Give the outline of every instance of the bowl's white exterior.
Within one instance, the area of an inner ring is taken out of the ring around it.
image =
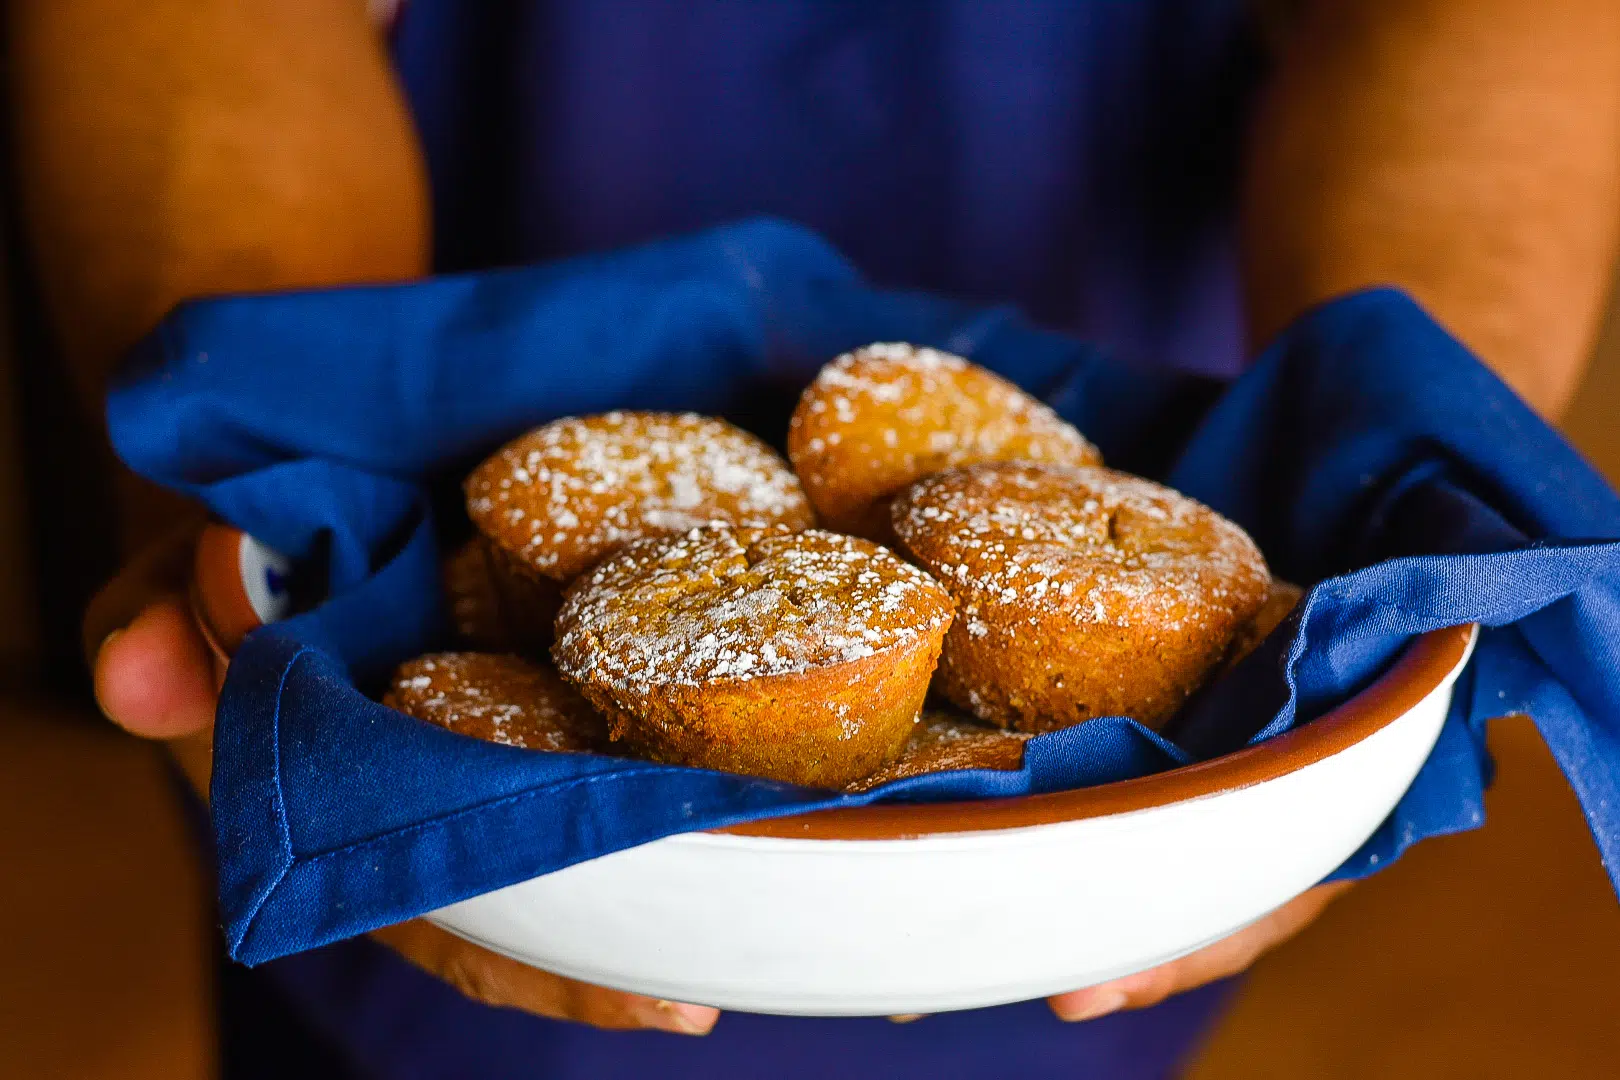
[[[1438,737],[1464,657],[1443,683],[1399,719],[1349,748],[1275,779],[1206,797],[1128,813],[1030,827],[900,840],[802,840],[700,833],[673,836],[470,899],[435,912],[429,918],[459,935],[529,964],[589,982],[664,998],[746,1011],[810,1015],[874,1015],[937,1012],[1024,1000],[1090,985],[1170,960],[1246,925],[1320,881],[1363,843],[1404,793]]]

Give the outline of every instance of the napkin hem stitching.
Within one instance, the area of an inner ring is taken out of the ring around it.
[[[293,670],[304,656],[312,650],[302,643],[280,672],[270,728],[275,766],[272,772],[274,797],[273,806],[284,861],[273,879],[268,882],[261,893],[236,943],[238,949],[245,945],[252,934],[271,898],[299,861],[291,842],[291,827],[286,811],[286,800],[283,785],[280,728],[289,678]]]

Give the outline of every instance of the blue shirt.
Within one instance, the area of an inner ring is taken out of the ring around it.
[[[1144,361],[1228,372],[1239,363],[1242,349],[1233,206],[1242,141],[1260,55],[1238,0],[1011,0],[996,2],[889,0],[658,3],[629,0],[412,0],[395,31],[395,51],[431,164],[439,261],[446,269],[527,261],[621,245],[757,213],[781,215],[822,231],[875,280],[983,301],[1018,303],[1033,317]]]

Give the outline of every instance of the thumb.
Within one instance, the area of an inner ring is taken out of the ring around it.
[[[138,613],[127,626],[108,635],[97,649],[93,665],[93,683],[97,703],[110,720],[136,735],[160,740],[198,734],[212,726],[216,699],[216,686],[213,656],[192,615],[188,604],[177,595],[157,598]]]
[[[141,552],[92,601],[84,621],[84,639],[98,705],[113,722],[142,737],[166,739],[199,733],[211,726],[217,682],[213,656],[184,599],[191,572],[194,545],[201,521],[188,521],[168,537]]]

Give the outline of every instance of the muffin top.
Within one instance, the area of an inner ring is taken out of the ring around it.
[[[679,533],[716,520],[744,526],[784,525],[799,530],[814,523],[809,502],[788,464],[759,439],[723,421],[693,414],[613,412],[601,415],[557,420],[515,439],[478,466],[467,479],[465,490],[469,516],[481,531],[536,572],[565,583],[622,545],[646,537]]]
[[[590,751],[603,749],[608,741],[606,722],[553,670],[507,654],[449,652],[425,655],[404,663],[396,670],[382,703],[405,713],[461,734],[519,748],[558,751]]]
[[[1174,631],[1207,625],[1226,625],[1253,615],[1266,594],[1270,577],[1262,555],[1241,528],[1188,497],[1146,480],[1107,469],[988,463],[949,471],[925,479],[906,491],[893,505],[893,526],[904,545],[964,603],[965,630],[974,637],[988,633],[987,620],[1055,620],[1130,628],[1148,626]]]
[[[887,527],[881,502],[921,477],[955,466],[992,461],[1019,460],[1074,465],[1100,464],[1100,454],[1080,433],[1046,406],[1009,382],[957,356],[906,344],[875,344],[842,356],[825,366],[804,393],[789,426],[788,453],[817,511],[831,527],[882,537]]]
[[[861,539],[818,530],[748,529],[712,524],[675,537],[646,540],[630,545],[578,580],[570,590],[557,623],[558,637],[553,652],[560,669],[572,680],[632,689],[650,682],[694,686],[788,675],[861,659],[942,632],[952,619],[953,602],[935,580],[885,549]]]

